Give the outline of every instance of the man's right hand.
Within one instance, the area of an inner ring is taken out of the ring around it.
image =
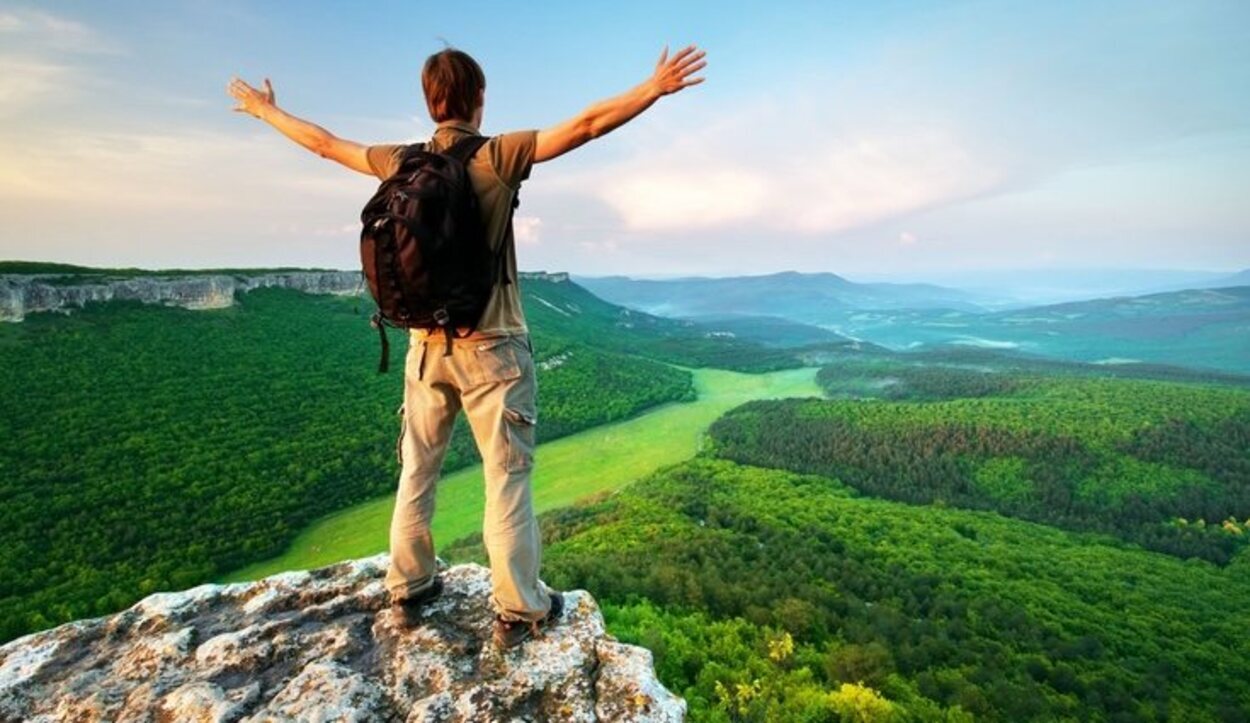
[[[670,58],[666,46],[651,76],[634,88],[618,96],[593,104],[577,116],[555,126],[538,132],[534,157],[536,164],[555,158],[609,132],[637,116],[660,98],[702,82],[703,77],[691,77],[706,66],[705,52],[691,44]]]

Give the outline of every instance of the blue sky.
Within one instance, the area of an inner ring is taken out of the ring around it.
[[[286,265],[357,267],[357,213],[376,183],[301,150],[253,118],[232,112],[224,88],[231,74],[273,81],[281,107],[364,143],[422,139],[429,131],[417,77],[424,57],[448,42],[477,56],[488,76],[484,132],[545,127],[645,79],[662,45],[697,42],[708,51],[707,83],[663,100],[636,121],[562,159],[538,166],[524,189],[518,223],[522,268],[647,275],[760,273],[788,269],[909,278],[971,270],[1080,267],[1240,269],[1250,260],[1250,5],[1244,2],[920,3],[482,3],[92,2],[3,3],[0,12],[0,257],[155,267]]]

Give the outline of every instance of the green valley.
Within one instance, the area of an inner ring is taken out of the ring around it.
[[[815,370],[808,368],[754,375],[717,370],[693,370],[697,400],[670,404],[628,420],[592,429],[541,445],[536,452],[534,491],[536,508],[541,511],[561,507],[592,494],[618,489],[662,466],[694,456],[707,425],[727,410],[751,399],[820,395],[820,389],[814,384]],[[283,555],[242,569],[226,577],[227,581],[251,579],[286,570],[304,569],[386,550],[393,497],[384,496],[328,516],[300,534]],[[479,465],[446,475],[439,483],[433,531],[436,541],[449,542],[480,532],[484,493]]]
[[[1086,364],[957,344],[899,353],[765,316],[739,316],[700,323],[656,317],[608,304],[557,273],[522,278],[539,371],[539,436],[534,491],[544,537],[544,578],[558,588],[587,588],[601,602],[611,633],[652,650],[662,682],[688,699],[692,721],[1250,721],[1250,619],[1242,602],[1250,591],[1250,377],[1227,371],[1148,364]],[[0,399],[0,468],[17,471],[0,480],[0,611],[5,639],[58,622],[117,610],[152,591],[308,568],[386,550],[396,470],[394,451],[401,377],[375,375],[376,337],[365,321],[368,301],[264,288],[236,297],[234,307],[202,312],[116,301],[0,326],[0,356],[9,372]],[[440,482],[434,530],[440,553],[452,560],[481,559],[482,484],[475,451],[461,419]]]
[[[377,337],[367,322],[370,301],[349,297],[314,296],[283,289],[262,289],[240,295],[231,308],[197,311],[120,301],[89,305],[70,314],[33,313],[24,322],[0,325],[0,359],[6,371],[0,402],[0,497],[0,640],[69,620],[115,611],[154,591],[188,587],[281,552],[305,525],[324,515],[391,492],[397,472],[394,451],[402,374],[376,375]],[[737,340],[708,338],[679,324],[598,304],[593,314],[578,315],[578,291],[555,276],[523,278],[525,292],[556,300],[539,306],[561,323],[547,323],[541,310],[531,319],[541,392],[539,442],[628,418],[657,405],[693,398],[690,372],[594,344],[612,336],[620,317],[627,315],[632,343],[672,349],[695,348],[751,366],[780,359],[777,353]],[[448,472],[471,465],[478,456],[461,418],[446,461]],[[798,359],[788,355],[783,366],[799,367]],[[71,267],[36,270],[77,272]]]

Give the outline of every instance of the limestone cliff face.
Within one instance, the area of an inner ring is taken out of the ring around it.
[[[589,593],[566,592],[564,617],[541,636],[503,653],[490,644],[489,571],[477,565],[460,565],[444,571],[445,591],[410,627],[388,609],[383,579],[387,558],[383,555],[307,572],[287,573],[252,583],[201,586],[182,592],[151,595],[127,610],[111,616],[72,623],[21,638],[0,647],[0,721],[678,721],[684,718],[685,704],[656,681],[649,651],[619,643],[605,633],[602,616]]]
[[[531,272],[521,271],[519,275],[521,279],[531,279],[548,281],[555,283],[562,283],[570,281],[569,273],[563,272],[529,271]]]
[[[22,321],[27,314],[48,311],[66,311],[89,303],[115,300],[134,300],[146,303],[172,305],[193,309],[223,308],[233,304],[236,293],[244,293],[261,287],[279,287],[320,294],[354,294],[364,290],[361,273],[353,271],[297,271],[240,276],[224,275],[201,275],[174,277],[144,276],[96,280],[86,277],[79,283],[52,282],[61,277],[44,275],[0,275],[0,321]]]

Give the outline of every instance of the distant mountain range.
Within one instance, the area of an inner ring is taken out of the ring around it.
[[[1234,286],[1250,286],[1250,269],[1245,269],[1235,274],[1218,280],[1206,288],[1220,288]]]
[[[1250,270],[1209,280],[1210,288],[1110,297],[1003,310],[986,297],[932,284],[855,283],[834,274],[789,273],[721,279],[696,278],[650,281],[615,277],[578,279],[582,285],[607,300],[658,315],[676,316],[727,329],[755,330],[740,335],[781,346],[819,341],[821,330],[899,350],[957,345],[1020,351],[1072,360],[1111,363],[1154,362],[1250,373]],[[766,340],[758,335],[767,328],[774,336]],[[781,328],[778,318],[791,323]]]
[[[1032,270],[978,271],[938,274],[938,283],[881,281],[855,282],[833,273],[802,273],[793,271],[764,275],[728,277],[689,277],[657,280],[612,276],[605,277],[573,276],[577,282],[602,298],[621,305],[659,315],[694,319],[748,315],[774,316],[816,325],[829,323],[829,312],[851,310],[947,309],[966,311],[996,311],[1108,297],[1135,296],[1182,290],[1250,285],[1250,268],[1234,274],[1202,271],[1093,269],[1040,269]]]
[[[926,310],[868,311],[845,314],[829,327],[851,338],[859,338],[895,349],[916,349],[948,344],[1014,350],[1071,360],[1108,363],[1151,362],[1250,373],[1250,285],[1215,289],[1196,289],[1139,296],[1115,297],[989,313]]]
[[[984,312],[994,299],[956,289],[922,283],[857,283],[832,273],[801,273],[791,271],[767,275],[717,278],[693,277],[664,280],[635,279],[622,276],[598,277],[573,277],[577,282],[605,300],[657,315],[691,318],[730,315],[751,315],[779,317],[810,324],[827,323],[830,311],[865,309],[937,308]]]
[[[1006,300],[996,308],[1015,308],[1119,296],[1134,296],[1187,289],[1220,287],[1250,283],[1245,277],[1227,272],[1162,269],[1068,268],[1034,268],[1030,269],[1014,269],[947,271],[926,274],[922,279],[880,278],[874,280],[922,280],[983,295],[992,298]]]

